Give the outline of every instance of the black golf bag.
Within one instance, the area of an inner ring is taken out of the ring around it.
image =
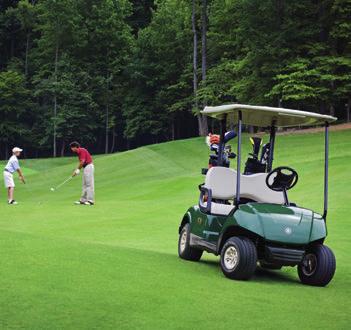
[[[251,137],[250,140],[251,143],[253,148],[253,152],[249,154],[249,156],[246,162],[245,167],[244,174],[247,175],[258,173],[264,173],[266,172],[269,155],[270,149],[270,143],[267,143],[263,145],[261,153],[261,155],[259,158],[259,154],[261,147],[262,143],[262,139],[258,137]]]

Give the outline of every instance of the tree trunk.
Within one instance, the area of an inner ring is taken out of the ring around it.
[[[335,112],[335,109],[333,105],[330,105],[329,108],[329,114],[330,116],[334,116]]]
[[[59,49],[58,45],[58,42],[56,42],[55,57],[54,76],[55,85],[54,94],[54,124],[53,143],[53,157],[56,157],[57,155],[56,137],[57,133],[56,131],[57,129],[56,125],[57,117],[57,95],[56,91],[57,85],[57,76],[58,56]]]
[[[28,74],[28,60],[29,44],[30,35],[28,32],[26,36],[26,40],[25,57],[25,76],[29,75]]]
[[[65,146],[65,142],[63,139],[61,149],[61,154],[60,152],[62,158],[63,156],[64,158]]]
[[[350,122],[350,117],[351,113],[350,115],[351,109],[351,96],[349,96],[347,105],[346,114],[346,121],[349,122]]]
[[[194,106],[198,121],[198,132],[199,136],[203,136],[204,134],[203,129],[203,125],[202,116],[199,111],[199,107],[197,95],[198,85],[198,79],[197,75],[198,65],[198,40],[196,24],[196,0],[192,0],[192,21],[193,43],[193,86],[194,102]]]
[[[172,124],[172,133],[171,131],[172,135],[171,138],[174,142],[175,138],[175,124],[174,119],[173,117]]]
[[[202,80],[203,86],[205,86],[207,73],[207,22],[208,18],[207,11],[207,0],[202,0],[201,21],[201,30],[202,58],[201,73],[202,71]],[[203,135],[207,135],[208,133],[208,123],[207,118],[206,116],[202,116],[203,128]],[[203,100],[203,106],[205,107],[207,104],[207,100]]]
[[[206,80],[207,66],[207,0],[202,0],[201,21],[201,34],[202,54],[202,69],[201,67],[202,75],[202,80],[204,84]]]
[[[113,153],[115,149],[116,134],[115,129],[113,129],[112,140],[111,148],[110,153]]]
[[[109,148],[109,82],[110,76],[109,78],[109,73],[107,73],[106,78],[107,78],[106,85],[106,92],[107,100],[106,98],[105,119],[105,154],[108,154]]]
[[[105,154],[108,154],[109,146],[109,114],[109,106],[107,103],[106,107],[105,118]]]

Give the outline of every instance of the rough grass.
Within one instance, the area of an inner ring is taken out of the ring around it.
[[[333,281],[325,288],[308,287],[299,283],[295,268],[285,268],[281,271],[257,271],[253,279],[246,282],[231,281],[223,277],[216,257],[206,254],[198,264],[180,260],[177,255],[177,231],[179,222],[187,207],[196,202],[198,197],[197,185],[204,181],[199,169],[206,166],[208,151],[202,139],[193,139],[150,146],[128,152],[96,158],[97,203],[95,207],[73,206],[72,202],[80,196],[80,177],[74,180],[55,193],[50,192],[50,188],[61,182],[72,172],[76,160],[72,158],[53,160],[26,160],[22,162],[27,176],[28,185],[18,185],[16,192],[20,205],[13,207],[5,204],[5,190],[1,189],[0,223],[0,328],[59,329],[104,328],[133,329],[211,329],[256,328],[348,329],[350,325],[351,266],[350,262],[351,130],[331,133],[329,235],[326,243],[334,250],[337,260],[337,271]],[[275,165],[288,165],[296,169],[300,176],[300,181],[290,194],[293,201],[321,212],[323,189],[323,134],[311,134],[278,136]],[[248,151],[248,139],[244,137],[244,156]]]

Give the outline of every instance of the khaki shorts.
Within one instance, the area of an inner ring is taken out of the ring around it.
[[[9,173],[11,172],[4,171],[3,173],[4,179],[4,183],[6,188],[15,187],[14,179],[13,178],[13,174]]]

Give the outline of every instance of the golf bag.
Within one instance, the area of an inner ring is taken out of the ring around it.
[[[262,139],[258,137],[251,137],[250,140],[251,143],[253,148],[253,152],[251,153],[250,153],[245,165],[244,174],[247,175],[258,173],[264,173],[266,172],[269,155],[270,149],[270,143],[267,143],[263,145],[261,153],[261,155],[259,158],[259,154],[261,147],[262,143]]]
[[[206,174],[209,168],[217,166],[230,167],[230,159],[234,159],[236,156],[236,154],[232,152],[230,145],[226,145],[229,141],[238,135],[233,131],[229,131],[225,133],[223,141],[220,141],[220,137],[217,135],[209,135],[206,139],[207,144],[208,144],[210,149],[213,153],[209,157],[208,168],[202,168],[202,174]]]

